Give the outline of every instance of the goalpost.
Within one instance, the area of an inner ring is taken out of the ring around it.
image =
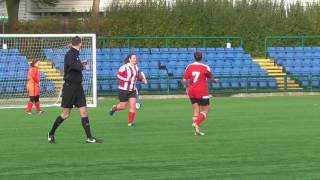
[[[25,108],[29,99],[27,88],[27,76],[30,62],[35,59],[41,60],[39,70],[41,75],[40,86],[40,102],[43,107],[56,106],[60,106],[63,81],[64,59],[66,52],[70,49],[71,43],[71,39],[76,36],[82,37],[82,48],[80,51],[80,60],[88,59],[89,70],[83,72],[83,85],[86,97],[88,107],[97,107],[96,66],[96,34],[0,34],[0,109],[7,108]]]

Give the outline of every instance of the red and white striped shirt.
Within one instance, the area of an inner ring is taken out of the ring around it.
[[[119,81],[119,89],[127,91],[131,91],[135,90],[136,86],[136,81],[142,81],[143,79],[144,78],[140,76],[138,66],[136,65],[132,65],[129,63],[120,67],[117,74],[117,78]]]

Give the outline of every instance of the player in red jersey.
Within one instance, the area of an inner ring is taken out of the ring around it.
[[[195,130],[195,135],[205,135],[200,130],[200,125],[207,117],[210,107],[209,95],[207,82],[208,80],[214,83],[218,83],[220,81],[214,78],[210,69],[210,67],[202,63],[202,52],[194,52],[195,63],[189,64],[185,71],[183,79],[183,83],[187,91],[187,95],[189,96],[192,106],[194,110],[193,117],[192,116],[193,123],[192,125]]]
[[[117,78],[119,81],[119,98],[120,102],[118,105],[114,105],[110,111],[110,115],[112,116],[115,112],[123,110],[125,110],[128,104],[130,105],[130,108],[128,116],[128,126],[130,127],[134,126],[134,119],[136,111],[136,101],[137,103],[136,96],[137,96],[136,91],[136,81],[140,81],[146,84],[147,82],[146,78],[143,76],[141,76],[137,65],[138,62],[137,57],[135,54],[130,54],[125,60],[124,65],[120,67],[118,72],[117,74]]]

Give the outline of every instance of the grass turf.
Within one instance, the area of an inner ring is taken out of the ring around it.
[[[1,119],[0,132],[0,179],[30,179],[34,180],[55,179],[151,179],[274,179],[315,179],[320,178],[320,155],[319,151],[320,129],[320,97],[270,97],[266,98],[217,98],[211,101],[213,109],[202,126],[207,135],[202,137],[194,137],[191,125],[191,106],[187,100],[144,100],[144,106],[137,114],[137,128],[127,128],[127,113],[121,112],[111,118],[107,114],[108,110],[115,101],[99,101],[99,108],[89,109],[91,126],[95,136],[103,139],[105,144],[96,144],[92,145],[84,143],[84,135],[77,110],[73,112],[70,118],[58,130],[56,136],[57,144],[53,145],[47,143],[46,134],[60,110],[56,108],[47,108],[45,114],[26,116],[24,109],[12,110],[0,110]]]

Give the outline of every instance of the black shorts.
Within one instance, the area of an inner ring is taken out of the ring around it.
[[[205,106],[210,105],[210,99],[202,99],[190,98],[191,104],[195,104],[196,103],[200,105],[201,106]]]
[[[128,102],[129,98],[136,98],[136,90],[130,91],[120,90],[119,93],[119,98],[120,102]]]
[[[86,107],[86,99],[82,85],[83,84],[76,84],[64,83],[63,85],[62,94],[62,98],[61,107],[66,108],[71,108],[76,107],[78,108],[82,107]]]
[[[39,102],[39,96],[29,96],[30,100],[30,101],[35,103]]]

